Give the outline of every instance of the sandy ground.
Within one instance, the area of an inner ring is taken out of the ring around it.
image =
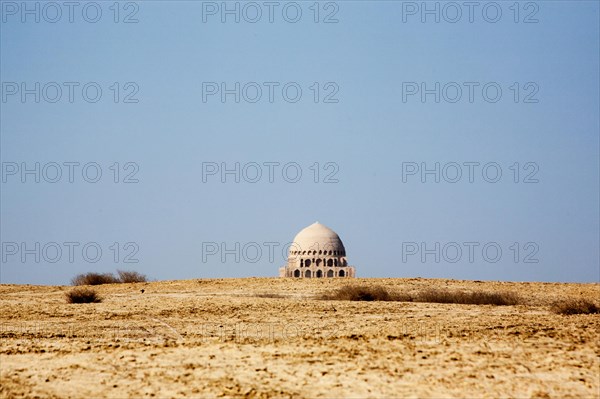
[[[95,287],[105,300],[96,304],[67,304],[63,294],[72,287],[0,285],[0,397],[122,398],[131,397],[557,397],[600,398],[600,315],[561,316],[550,312],[549,305],[557,299],[582,297],[600,300],[600,284],[511,283],[418,279],[354,279],[352,283],[384,285],[408,293],[431,287],[471,290],[505,290],[519,292],[526,304],[514,306],[465,305],[392,302],[352,302],[315,300],[314,296],[350,282],[346,280],[305,280],[255,278],[243,279],[197,280],[107,285]]]

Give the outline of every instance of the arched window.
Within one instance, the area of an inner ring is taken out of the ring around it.
[[[294,272],[294,277],[299,278],[300,276],[300,270],[296,269]]]
[[[305,275],[306,278],[311,278],[311,272],[310,270],[306,270]]]
[[[345,277],[345,273],[344,270],[340,270],[339,273],[339,277]]]
[[[302,258],[300,262],[300,267],[304,267],[304,261]]]
[[[338,259],[336,259],[338,258],[334,259],[334,266],[337,267],[338,265]]]
[[[322,254],[322,250],[319,250],[318,253],[320,256]]]
[[[321,266],[322,261],[321,259],[317,259],[316,262],[316,266]]]
[[[329,270],[327,273],[327,277],[334,277],[334,273],[333,270]]]
[[[317,278],[319,278],[323,277],[323,274],[321,270],[317,270],[316,275]]]
[[[327,266],[331,267],[332,265],[333,267],[333,259],[328,259],[327,262]]]
[[[304,265],[306,266],[304,267],[309,267],[311,265],[311,261],[310,259],[306,259]]]
[[[332,251],[330,249],[329,251],[329,255],[331,256],[332,255]]]

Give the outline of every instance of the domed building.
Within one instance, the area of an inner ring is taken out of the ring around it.
[[[344,246],[340,238],[334,231],[316,221],[315,223],[301,230],[295,237],[289,249],[287,264],[279,269],[279,277],[311,278],[338,277],[346,278],[355,277],[355,268],[348,265]]]

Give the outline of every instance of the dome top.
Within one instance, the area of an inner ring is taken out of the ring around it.
[[[314,250],[340,251],[345,254],[345,249],[341,240],[337,234],[333,230],[317,221],[299,232],[295,237],[292,245],[289,250],[303,251]]]

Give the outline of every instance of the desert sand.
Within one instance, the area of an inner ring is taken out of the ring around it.
[[[67,304],[63,295],[73,287],[51,286],[0,285],[0,397],[113,398],[146,397],[374,397],[481,397],[600,398],[600,314],[561,316],[549,310],[553,301],[567,298],[600,299],[600,284],[521,283],[418,279],[353,279],[352,284],[381,285],[407,293],[431,287],[462,290],[515,291],[523,298],[525,304],[514,306],[471,305],[398,302],[323,301],[315,297],[351,282],[343,279],[300,279],[252,278],[173,281],[94,286],[104,300],[97,304]]]

